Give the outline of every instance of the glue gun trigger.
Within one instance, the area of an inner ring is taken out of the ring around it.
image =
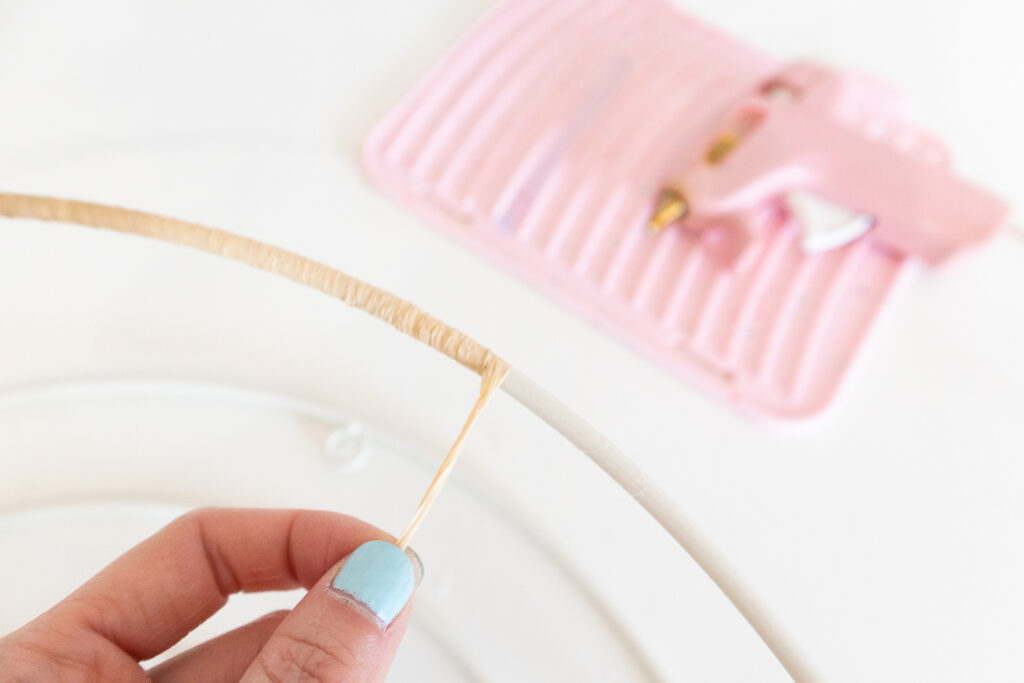
[[[824,198],[816,194],[801,190],[794,190],[785,195],[784,202],[792,215],[797,219],[802,231],[802,246],[804,251],[810,253],[821,252],[841,247],[854,241],[870,231],[876,223],[874,216],[867,213],[860,213]]]

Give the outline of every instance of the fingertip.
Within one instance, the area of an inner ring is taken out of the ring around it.
[[[260,682],[311,678],[315,680],[383,680],[405,631],[410,613],[408,606],[421,572],[421,563],[415,553],[408,554],[393,543],[380,540],[368,540],[357,547],[344,559],[322,575],[320,580],[282,621],[254,661],[243,680]]]
[[[255,620],[256,622],[277,621],[284,619],[291,611],[286,609],[280,609],[282,610],[277,610],[267,613]]]

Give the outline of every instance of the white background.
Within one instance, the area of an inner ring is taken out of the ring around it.
[[[275,3],[14,2],[0,0],[0,188],[129,205],[224,227],[307,253],[406,297],[487,343],[603,429],[665,486],[799,642],[828,680],[1019,680],[1024,677],[1024,463],[1024,241],[1008,235],[940,272],[923,272],[902,291],[836,406],[824,418],[796,428],[752,423],[671,378],[393,206],[365,183],[356,164],[359,143],[370,127],[490,4],[481,0]],[[218,379],[289,392],[338,404],[439,452],[453,436],[474,395],[474,379],[434,354],[298,289],[162,247],[74,229],[4,224],[0,238],[0,378],[5,386],[72,376],[158,374]],[[882,73],[908,94],[920,119],[950,142],[959,170],[1020,206],[1024,198],[1020,123],[1024,109],[1024,12],[1017,3],[866,0],[859,2],[693,0],[686,9],[780,56],[811,57]],[[712,585],[625,496],[505,398],[495,404],[473,439],[465,464],[515,500],[607,599],[669,680],[786,680],[775,662]]]

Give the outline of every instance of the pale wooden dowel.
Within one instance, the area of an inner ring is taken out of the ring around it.
[[[500,388],[547,423],[572,443],[594,463],[602,469],[646,510],[693,559],[736,608],[796,683],[816,683],[823,680],[793,639],[772,617],[756,597],[735,574],[713,546],[682,513],[667,492],[651,479],[612,442],[576,413],[516,369],[512,367]]]

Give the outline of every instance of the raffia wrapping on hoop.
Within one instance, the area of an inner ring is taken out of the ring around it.
[[[79,201],[28,195],[0,193],[0,216],[72,223],[149,237],[226,257],[287,278],[336,298],[389,324],[398,330],[428,345],[481,376],[480,394],[460,432],[419,504],[415,514],[397,544],[404,549],[428,511],[455,464],[470,430],[508,372],[509,366],[505,361],[470,337],[393,294],[326,265],[292,252],[236,234],[194,223],[139,211]]]

